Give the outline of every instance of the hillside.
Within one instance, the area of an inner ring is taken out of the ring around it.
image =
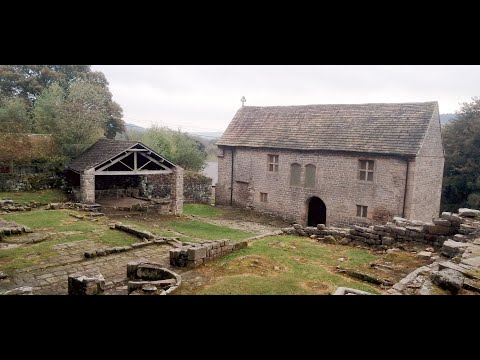
[[[440,114],[440,120],[442,125],[444,125],[455,118],[456,114],[448,113],[444,114]]]

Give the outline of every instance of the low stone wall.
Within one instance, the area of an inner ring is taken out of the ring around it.
[[[0,192],[30,191],[35,190],[40,190],[54,188],[58,188],[62,187],[63,183],[63,178],[59,175],[55,173],[43,173],[23,175],[21,174],[10,173],[6,174],[0,174]]]
[[[134,295],[166,295],[176,290],[181,284],[181,277],[176,273],[157,264],[141,261],[136,261],[127,263],[127,278],[131,281],[128,281],[128,294]]]
[[[141,239],[155,239],[155,235],[148,231],[143,230],[139,230],[132,226],[128,225],[124,225],[120,223],[118,223],[114,225],[115,229],[123,231],[134,235]]]
[[[4,236],[19,235],[23,233],[32,233],[33,231],[29,228],[26,226],[13,222],[7,221],[0,219],[0,241]]]
[[[68,209],[73,209],[82,211],[93,212],[97,212],[101,209],[101,205],[97,204],[87,204],[75,202],[67,202],[65,203],[51,203],[45,206],[46,211],[47,210]]]
[[[32,207],[36,207],[37,205],[36,203],[32,202],[30,206],[18,204],[16,203],[12,200],[7,200],[3,199],[5,200],[0,200],[0,211],[6,213],[24,211],[31,211]]]
[[[460,209],[459,214],[454,214],[447,212],[442,213],[441,218],[433,219],[432,223],[426,223],[395,217],[393,223],[389,222],[384,225],[376,225],[365,227],[354,225],[348,228],[325,227],[325,225],[320,224],[316,227],[306,227],[295,223],[292,228],[286,228],[281,230],[287,234],[297,234],[303,236],[309,236],[313,238],[322,238],[331,236],[342,244],[347,244],[351,243],[364,244],[372,246],[392,246],[398,243],[406,243],[410,242],[427,244],[435,246],[440,246],[446,241],[448,237],[452,237],[458,241],[466,241],[466,236],[479,232],[478,228],[464,223],[466,217],[473,217],[477,216],[474,210],[464,209]],[[463,212],[460,210],[470,210]]]
[[[191,244],[170,250],[170,265],[178,267],[197,267],[216,258],[227,254],[239,249],[246,248],[248,245],[247,241],[233,243],[225,240],[218,240],[214,241],[207,241],[196,244]]]
[[[128,246],[116,247],[106,248],[102,248],[85,252],[84,255],[85,258],[92,258],[96,257],[107,256],[114,253],[118,253],[132,250],[151,245],[159,245],[166,244],[167,241],[176,240],[176,238],[159,238],[151,241],[147,241],[139,243],[135,243]]]

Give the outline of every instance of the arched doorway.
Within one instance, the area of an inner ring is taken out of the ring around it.
[[[326,224],[326,206],[324,202],[320,198],[316,197],[312,197],[308,204],[308,226],[315,226],[319,224]]]

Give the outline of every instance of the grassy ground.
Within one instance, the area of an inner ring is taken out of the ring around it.
[[[186,280],[178,294],[328,294],[340,286],[352,287],[374,293],[380,293],[381,289],[373,285],[355,280],[334,271],[337,265],[353,268],[367,266],[380,257],[364,249],[359,249],[338,245],[324,244],[311,239],[294,236],[274,236],[252,242],[249,247],[224,257],[195,270],[194,275],[198,280]],[[345,258],[342,263],[338,258]]]
[[[44,241],[36,244],[29,244],[14,248],[0,250],[0,270],[10,272],[13,270],[31,266],[42,262],[53,256],[59,255],[59,253],[54,247],[59,244],[83,240],[89,240],[98,243],[98,247],[122,246],[129,245],[138,241],[136,237],[123,232],[110,230],[107,225],[108,219],[101,218],[95,222],[88,219],[83,220],[79,220],[68,215],[70,213],[84,215],[85,213],[69,210],[38,210],[39,211],[13,213],[1,216],[6,220],[12,221],[30,227],[35,233],[44,234],[49,233],[54,234]],[[28,237],[28,234],[14,238]],[[6,241],[11,241],[13,237],[9,237]]]
[[[216,225],[206,223],[199,220],[193,220],[184,217],[180,218],[172,216],[168,217],[167,216],[160,218],[118,218],[123,224],[136,226],[137,228],[150,231],[155,234],[163,236],[178,237],[180,240],[194,242],[202,240],[212,240],[227,239],[235,241],[245,239],[254,236],[253,233]]]
[[[42,190],[30,192],[0,192],[0,199],[6,199],[13,200],[18,203],[22,203],[27,204],[32,201],[34,201],[42,205],[54,202],[65,202],[67,199],[65,194],[62,190],[56,189],[45,189],[47,190]]]
[[[203,204],[184,204],[184,214],[202,217],[232,220],[241,220],[265,224],[275,226],[279,228],[284,227],[291,226],[292,223],[270,215],[260,213],[255,211],[227,206],[215,206]]]
[[[183,211],[185,215],[191,215],[205,217],[219,217],[223,215],[224,214],[223,210],[217,207],[209,205],[201,204],[184,204]]]
[[[382,291],[380,287],[351,278],[337,271],[338,267],[360,270],[369,274],[396,282],[414,269],[424,264],[413,254],[406,252],[395,252],[388,254],[377,255],[369,250],[346,246],[325,244],[309,238],[293,236],[273,236],[251,242],[247,248],[225,256],[185,274],[183,284],[178,293],[183,294],[328,294],[340,286],[352,287],[378,294]],[[10,273],[14,270],[38,264],[60,254],[54,245],[84,240],[94,241],[99,247],[120,246],[127,245],[139,241],[135,237],[120,231],[110,230],[109,224],[117,221],[150,231],[158,235],[179,237],[183,241],[197,241],[205,239],[220,239],[241,240],[256,234],[204,222],[201,218],[240,219],[272,224],[282,224],[283,221],[266,216],[262,217],[254,212],[223,207],[213,207],[209,205],[185,204],[184,211],[187,216],[179,217],[173,216],[149,217],[144,214],[131,214],[118,216],[97,218],[93,221],[89,219],[77,219],[68,214],[86,215],[85,213],[71,210],[39,210],[2,215],[3,219],[16,222],[27,226],[41,234],[54,233],[50,238],[40,243],[23,245],[16,248],[0,249],[0,270]],[[386,272],[384,267],[371,267],[372,263],[387,265],[393,272]]]
[[[80,220],[73,217],[68,214],[84,215],[86,213],[72,210],[37,210],[29,212],[20,212],[2,215],[3,219],[30,227],[37,234],[54,233],[49,239],[37,244],[27,244],[20,247],[0,250],[0,271],[10,272],[15,269],[27,267],[46,261],[50,257],[60,255],[53,247],[59,244],[82,240],[89,240],[98,243],[98,247],[108,247],[129,245],[140,240],[126,233],[109,229],[108,224],[115,221],[120,221],[125,224],[133,225],[140,229],[148,230],[158,235],[177,237],[181,240],[194,242],[204,240],[229,239],[234,241],[244,239],[253,236],[254,234],[221,226],[213,225],[184,217],[180,218],[173,216],[150,218],[123,217],[110,219],[105,217],[96,218],[96,222],[89,219]],[[30,235],[15,236],[19,240]],[[9,237],[7,241],[12,241],[13,237]]]

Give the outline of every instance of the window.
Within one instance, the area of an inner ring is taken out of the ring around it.
[[[278,172],[279,156],[277,155],[268,155],[268,171],[273,172]]]
[[[300,186],[301,184],[301,165],[296,163],[292,163],[294,164],[291,164],[290,183],[290,186]]]
[[[368,181],[373,181],[374,165],[374,161],[372,160],[359,160],[359,180]]]
[[[266,193],[260,193],[260,201],[263,202],[267,202],[268,199],[267,198],[268,194]]]
[[[367,217],[367,211],[368,207],[367,206],[357,205],[357,217]]]
[[[305,187],[308,188],[313,188],[315,187],[316,179],[316,166],[315,166],[311,164],[307,164],[305,168]]]

